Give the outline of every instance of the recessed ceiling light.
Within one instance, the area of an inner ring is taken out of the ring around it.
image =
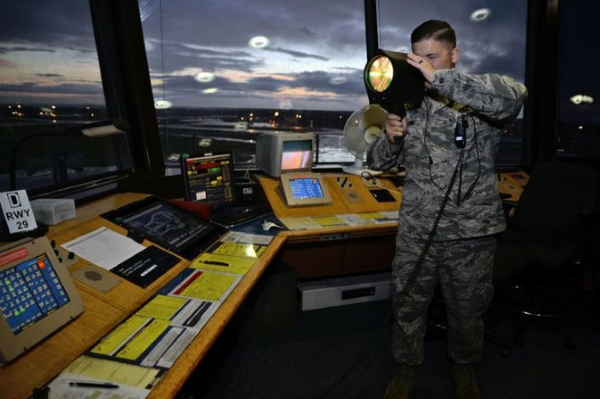
[[[491,10],[487,8],[483,8],[473,12],[470,16],[470,20],[475,22],[479,22],[484,20],[488,18],[491,14]]]
[[[269,45],[270,41],[267,37],[261,36],[256,36],[252,38],[251,38],[248,44],[252,47],[261,49],[266,47]]]
[[[215,78],[214,74],[209,72],[201,72],[197,74],[196,73],[195,80],[201,83],[207,83],[212,82]]]
[[[593,97],[587,95],[579,94],[571,97],[570,100],[573,103],[577,105],[584,103],[588,104],[592,104],[593,102]]]
[[[170,101],[166,100],[156,100],[154,104],[156,109],[168,109],[172,107],[172,103]]]

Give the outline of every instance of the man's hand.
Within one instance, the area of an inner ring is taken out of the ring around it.
[[[407,118],[401,118],[395,114],[388,114],[385,124],[385,132],[387,136],[389,144],[397,144],[403,138],[407,131],[408,125]]]
[[[415,55],[417,54],[409,53],[407,55],[407,60],[408,64],[416,68],[421,72],[425,79],[425,86],[427,89],[431,89],[431,85],[434,79],[435,69],[430,63],[426,57],[422,57]]]

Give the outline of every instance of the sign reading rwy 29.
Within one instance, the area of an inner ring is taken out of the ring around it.
[[[37,225],[34,216],[27,194],[25,190],[17,190],[19,191],[4,192],[0,193],[0,204],[2,208],[2,213],[7,224],[9,232],[12,233],[22,232],[32,230],[37,228]]]

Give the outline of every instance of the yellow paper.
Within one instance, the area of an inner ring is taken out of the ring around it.
[[[126,346],[117,353],[116,357],[134,361],[138,359],[161,335],[170,325],[169,320],[164,320],[154,319],[129,342],[128,342]]]
[[[188,301],[184,299],[162,295],[157,295],[141,309],[135,315],[151,318],[166,320],[170,320]]]
[[[205,272],[199,272],[200,274],[197,278],[180,293],[181,296],[212,301],[218,301],[234,282],[237,280],[235,276],[230,275]]]
[[[148,322],[148,319],[144,317],[139,317],[134,315],[120,325],[105,337],[103,339],[91,352],[93,353],[110,356],[120,347],[138,330],[146,323]]]
[[[250,258],[246,258],[235,256],[219,254],[204,253],[190,264],[190,268],[224,272],[245,275],[250,268],[255,264],[256,259]]]
[[[325,227],[332,226],[345,225],[346,223],[341,219],[336,216],[328,216],[324,217],[313,217],[314,220],[319,224]]]
[[[365,213],[359,214],[360,217],[368,219],[380,219],[385,218],[385,216],[378,212],[374,212],[372,213]]]
[[[252,244],[247,244],[228,242],[220,242],[216,248],[211,252],[214,254],[228,255],[233,256],[253,258],[258,258],[264,251],[266,247],[264,246]]]
[[[145,367],[103,359],[86,356],[81,356],[68,366],[65,372],[98,379],[99,380],[112,382],[116,384],[122,384],[144,389],[149,389],[156,384],[160,370],[152,368]]]
[[[308,217],[298,217],[296,218],[279,218],[281,222],[285,224],[286,227],[290,230],[303,230],[318,229],[323,227],[323,226],[315,222],[312,218]]]

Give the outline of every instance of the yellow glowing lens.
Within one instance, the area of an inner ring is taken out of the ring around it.
[[[393,67],[389,57],[381,56],[372,61],[368,68],[366,76],[369,87],[373,90],[378,92],[382,92],[389,88],[393,77]]]

